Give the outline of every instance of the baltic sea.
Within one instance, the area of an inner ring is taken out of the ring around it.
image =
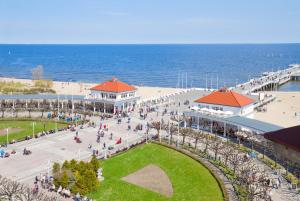
[[[45,78],[64,81],[95,82],[101,82],[114,76],[124,81],[137,85],[171,87],[183,86],[184,87],[204,87],[207,85],[214,87],[226,85],[231,86],[254,77],[260,76],[262,72],[282,69],[293,63],[300,63],[300,44],[257,44],[219,45],[214,45],[0,45],[0,76],[23,78],[31,78],[31,69],[38,65],[43,65]],[[293,84],[290,90],[300,90],[300,83]],[[286,84],[285,90],[289,90]]]

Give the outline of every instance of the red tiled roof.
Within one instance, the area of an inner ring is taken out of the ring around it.
[[[99,84],[91,88],[91,90],[101,91],[110,92],[118,93],[128,91],[132,91],[136,90],[136,88],[118,80],[116,78],[112,78],[112,79]]]
[[[208,95],[195,100],[195,102],[202,103],[211,104],[228,106],[235,107],[242,107],[250,104],[254,102],[254,100],[243,95],[237,93],[233,91],[224,88],[217,91],[215,91]]]
[[[266,133],[264,135],[265,138],[272,141],[282,145],[287,146],[299,152],[300,152],[300,126],[296,126],[288,128],[287,128],[272,132]]]

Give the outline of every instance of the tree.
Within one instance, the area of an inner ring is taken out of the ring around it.
[[[38,66],[34,68],[31,70],[32,74],[32,79],[35,80],[41,80],[43,77],[43,70],[44,72],[43,67],[42,65],[38,65]]]
[[[234,152],[234,148],[232,144],[232,143],[227,141],[224,145],[224,147],[221,151],[221,153],[223,157],[225,166],[227,166],[228,161],[231,156]]]
[[[57,200],[57,198],[48,196],[43,193],[40,192],[36,193],[32,191],[32,189],[27,186],[3,177],[0,174],[0,200],[17,201],[53,201]]]
[[[66,169],[70,169],[70,165],[69,161],[66,160],[66,162],[65,160],[62,166],[62,168]]]
[[[152,122],[150,125],[150,127],[156,130],[157,132],[158,139],[160,136],[160,131],[162,128],[161,122],[159,121],[155,121],[157,122]]]
[[[251,161],[253,160],[249,160],[247,161],[246,161],[241,165],[237,174],[238,177],[237,180],[240,185],[244,186],[248,196],[248,200],[250,200],[250,201],[259,199],[260,200],[267,200],[268,198],[268,193],[269,187],[266,181],[268,179],[266,174],[264,170],[262,170]]]
[[[224,145],[221,139],[220,140],[217,136],[213,136],[215,137],[212,137],[212,142],[210,146],[212,150],[214,153],[214,160],[217,160],[217,157],[219,153],[224,147]]]
[[[59,182],[62,187],[64,188],[68,187],[69,182],[69,178],[68,174],[66,170],[64,170],[61,176],[60,181],[61,182]]]
[[[97,172],[100,167],[100,161],[96,158],[97,157],[93,155],[91,160],[90,163],[91,164],[94,171],[95,172]]]
[[[167,131],[171,133],[169,133],[170,137],[170,144],[172,144],[173,139],[173,135],[178,131],[178,127],[172,124],[171,124],[167,127],[165,128],[169,130]],[[170,125],[170,129],[169,127]]]
[[[208,148],[211,142],[211,136],[208,134],[204,134],[202,139],[202,143],[203,143],[205,147],[203,151],[205,153],[207,153]]]
[[[74,159],[73,158],[70,162],[70,167],[71,171],[75,172],[73,171],[77,170],[77,165],[78,167],[77,161]]]
[[[203,137],[203,135],[202,131],[197,131],[199,130],[193,132],[193,137],[195,141],[195,147],[194,147],[196,151],[199,140]]]
[[[234,150],[232,154],[229,158],[230,164],[231,164],[233,168],[233,172],[236,173],[237,170],[240,165],[243,164],[245,158],[244,158],[243,154],[240,154],[239,151],[235,150]]]
[[[193,131],[191,128],[183,128],[181,129],[180,130],[180,134],[181,134],[183,139],[182,144],[184,145],[185,144],[185,140],[187,136],[191,134]]]
[[[53,164],[52,171],[53,175],[55,175],[59,173],[61,169],[60,166],[60,164],[56,162]]]

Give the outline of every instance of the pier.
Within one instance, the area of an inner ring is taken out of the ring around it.
[[[238,85],[233,89],[236,91],[243,94],[247,94],[256,93],[260,91],[277,90],[279,86],[284,84],[292,80],[300,80],[300,64],[291,64],[287,69],[275,71],[276,72],[266,72],[261,76],[260,77],[251,79],[247,82]]]

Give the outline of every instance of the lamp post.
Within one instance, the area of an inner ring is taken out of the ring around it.
[[[32,138],[34,138],[34,130],[35,122],[32,122]]]
[[[8,136],[8,127],[6,130],[6,134],[7,138],[6,140],[7,140],[6,146],[7,148],[9,143]]]
[[[128,138],[129,134],[128,136],[128,133],[130,131],[126,132],[126,145],[127,149],[129,149]]]
[[[171,140],[171,133],[170,133],[170,119],[169,119],[169,121],[168,121],[168,134],[169,134],[169,144],[170,144],[170,140]],[[169,117],[170,118],[170,117]]]
[[[162,120],[160,120],[160,125],[159,138],[161,144],[161,132],[162,124]]]

